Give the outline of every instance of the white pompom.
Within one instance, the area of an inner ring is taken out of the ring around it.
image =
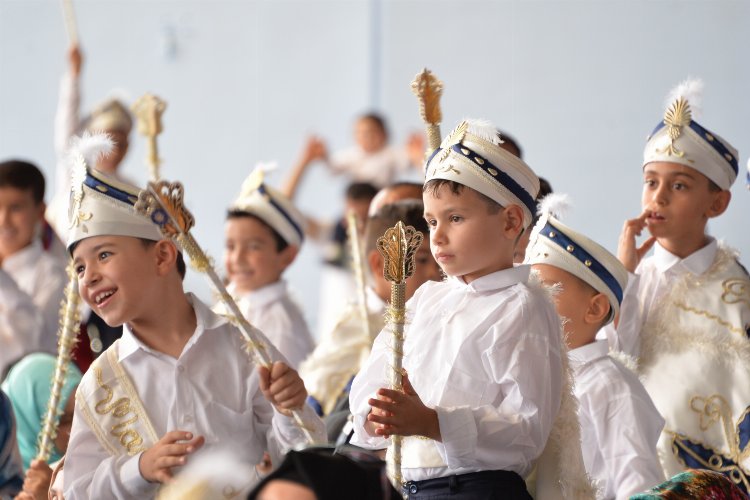
[[[559,220],[570,208],[572,204],[568,195],[563,193],[550,193],[538,202],[537,214],[541,216],[550,215]]]
[[[490,142],[495,145],[499,145],[503,143],[497,129],[490,121],[482,119],[470,119],[468,118],[464,120],[468,123],[468,128],[467,132],[475,136]]]
[[[702,112],[702,101],[704,86],[704,82],[699,78],[689,77],[679,84],[670,91],[667,97],[666,108],[669,108],[675,101],[681,97],[685,99],[689,104],[693,119],[699,118]]]
[[[87,164],[94,169],[98,161],[103,157],[107,156],[114,149],[114,143],[108,134],[104,133],[94,133],[84,132],[82,136],[78,137],[73,137],[70,141],[69,151],[72,157],[82,156]]]

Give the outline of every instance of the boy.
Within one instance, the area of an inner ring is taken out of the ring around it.
[[[368,356],[375,336],[383,329],[386,304],[390,299],[390,283],[383,277],[384,259],[376,247],[378,238],[399,221],[422,232],[425,237],[415,256],[415,274],[406,281],[406,295],[407,301],[423,283],[429,280],[440,280],[439,269],[429,250],[428,229],[423,217],[423,203],[417,200],[404,200],[391,204],[382,206],[378,212],[368,218],[364,240],[365,264],[370,272],[372,286],[366,288],[368,316],[371,337],[364,334],[361,314],[358,304],[351,304],[338,320],[335,327],[322,341],[300,369],[300,374],[309,388],[311,403],[321,415],[329,415],[338,405],[342,396],[348,398],[348,386]],[[337,434],[329,429],[329,434]]]
[[[531,235],[526,263],[530,264],[545,284],[561,286],[555,295],[557,311],[563,319],[571,366],[575,381],[574,392],[580,403],[579,414],[583,458],[586,468],[593,479],[598,481],[600,499],[623,499],[654,486],[664,480],[656,451],[656,444],[664,424],[663,419],[635,374],[607,355],[608,349],[606,340],[596,340],[596,333],[617,315],[624,286],[627,282],[627,272],[615,257],[593,241],[563,224],[552,215],[544,213]],[[553,198],[541,202],[543,207],[549,206]]]
[[[541,285],[529,282],[529,266],[513,267],[513,250],[519,234],[531,221],[539,184],[536,175],[523,161],[503,150],[495,128],[483,122],[464,121],[447,137],[427,162],[424,203],[432,253],[449,279],[441,283],[425,282],[408,303],[403,360],[405,393],[386,390],[391,353],[389,333],[386,329],[376,339],[369,359],[355,379],[349,397],[355,421],[353,444],[373,449],[387,447],[390,434],[406,436],[402,445],[402,470],[409,499],[451,493],[453,498],[529,498],[523,478],[528,474],[544,448],[561,401],[562,348],[559,321],[552,303]]]
[[[259,328],[295,369],[314,348],[314,342],[301,311],[291,298],[282,275],[295,259],[303,241],[304,217],[284,196],[264,182],[263,169],[256,169],[244,183],[240,196],[229,208],[225,228],[225,263],[230,293],[237,298],[240,309],[250,323]],[[222,302],[214,310],[221,314],[227,312]]]
[[[17,160],[0,162],[0,373],[4,372],[6,366],[28,352],[40,350],[52,353],[56,352],[56,338],[59,308],[66,282],[65,263],[43,250],[37,231],[42,223],[45,207],[44,199],[45,181],[39,169],[31,163]]]
[[[617,256],[632,275],[624,295],[621,316],[616,333],[611,328],[607,335],[617,348],[639,358],[640,378],[666,422],[659,445],[662,464],[668,478],[688,467],[709,469],[722,472],[747,491],[750,484],[750,455],[746,436],[750,420],[750,336],[750,279],[733,252],[705,233],[707,221],[725,212],[731,197],[730,188],[738,173],[737,151],[723,139],[694,121],[696,82],[687,82],[675,91],[664,118],[647,142],[644,153],[643,171],[642,214],[624,224]],[[638,248],[635,239],[646,228],[652,236]],[[643,259],[650,246],[655,246],[654,256]]]
[[[253,469],[267,449],[275,461],[285,448],[303,443],[303,435],[288,415],[290,409],[301,408],[316,440],[325,439],[321,422],[305,404],[306,392],[299,376],[283,362],[276,362],[270,370],[254,367],[237,330],[226,319],[215,314],[196,297],[183,291],[184,262],[174,243],[162,237],[156,226],[133,210],[138,190],[86,168],[81,158],[71,199],[71,230],[67,241],[78,277],[79,292],[84,301],[110,325],[125,324],[123,336],[95,361],[83,378],[76,395],[76,405],[65,470],[65,497],[69,500],[80,498],[153,498],[160,483],[167,482],[199,449],[229,448],[243,460],[237,467]],[[283,359],[272,346],[267,346],[273,359]]]

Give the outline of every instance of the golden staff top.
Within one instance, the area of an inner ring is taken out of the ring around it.
[[[193,268],[207,276],[231,313],[231,318],[236,321],[239,330],[245,339],[247,349],[257,364],[270,369],[273,362],[265,346],[270,343],[262,332],[248,322],[229,293],[213,267],[211,261],[191,234],[190,230],[194,224],[194,217],[184,206],[183,200],[184,190],[182,184],[178,182],[157,181],[159,182],[149,182],[146,189],[140,191],[138,200],[135,205],[136,211],[149,217],[157,225],[164,236],[176,242],[188,256]],[[292,416],[295,422],[302,431],[310,444],[315,444],[312,435],[299,410],[291,410]]]
[[[440,147],[441,141],[440,124],[442,120],[442,114],[440,106],[440,99],[442,94],[443,86],[442,82],[435,77],[426,67],[423,71],[416,75],[415,79],[411,84],[412,91],[419,100],[420,110],[420,115],[426,126],[429,151],[431,152]]]
[[[146,93],[133,104],[131,108],[136,117],[138,126],[138,131],[147,138],[147,153],[146,162],[149,168],[150,177],[152,181],[157,181],[160,177],[159,167],[161,163],[158,154],[158,150],[156,138],[163,130],[161,117],[167,106],[165,102],[155,95]]]
[[[358,225],[356,215],[352,210],[347,213],[347,230],[350,246],[353,270],[355,274],[357,288],[358,304],[362,320],[363,334],[369,343],[372,341],[372,336],[367,305],[366,285],[365,281],[364,262],[362,251],[362,247],[359,236]]]
[[[38,453],[36,458],[47,462],[52,452],[53,443],[56,436],[59,423],[60,412],[58,408],[61,400],[61,393],[71,361],[71,352],[76,343],[80,324],[80,318],[79,309],[80,297],[77,286],[77,277],[72,262],[68,267],[69,282],[61,304],[60,317],[60,324],[58,334],[58,352],[54,374],[51,384],[50,396],[39,439]]]
[[[411,226],[406,226],[400,221],[393,227],[388,229],[383,236],[377,240],[377,247],[384,259],[384,278],[391,283],[391,302],[387,313],[393,341],[392,355],[391,389],[403,391],[402,376],[402,369],[405,315],[405,303],[406,279],[413,275],[415,267],[415,255],[423,240],[423,234]],[[393,484],[397,489],[401,487],[402,480],[401,469],[401,436],[396,435],[391,437],[391,445],[389,466]]]
[[[72,0],[62,0],[62,6],[64,19],[69,41],[71,46],[78,46],[78,38],[77,27],[74,9],[73,10]]]

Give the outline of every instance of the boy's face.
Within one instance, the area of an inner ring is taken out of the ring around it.
[[[406,300],[410,299],[419,287],[427,281],[442,281],[441,270],[431,253],[430,249],[429,234],[427,234],[415,255],[415,267],[414,274],[406,280]]]
[[[293,262],[297,251],[296,247],[289,246],[279,253],[276,240],[271,230],[264,224],[254,218],[247,217],[228,218],[225,227],[225,266],[229,281],[234,284],[238,292],[245,293],[259,289],[265,286],[279,281],[283,272]]]
[[[547,264],[535,264],[531,267],[537,271],[542,282],[546,285],[551,286],[559,284],[560,290],[554,297],[555,306],[559,316],[564,319],[564,329],[568,346],[573,348],[590,343],[595,335],[596,329],[592,330],[591,326],[586,323],[585,318],[591,299],[597,293],[594,289],[574,275],[555,266]]]
[[[711,191],[709,178],[689,167],[671,162],[652,162],[645,166],[643,172],[644,183],[642,194],[642,208],[648,212],[646,221],[650,233],[662,242],[667,241],[681,242],[704,237],[705,225],[708,219],[720,214],[726,207],[722,208],[717,212],[717,203],[727,192]]]
[[[384,147],[386,143],[386,138],[377,123],[370,119],[359,119],[355,125],[355,141],[362,149],[364,151],[369,154],[375,153]]]
[[[448,185],[442,185],[436,194],[429,190],[424,193],[424,202],[425,218],[430,228],[430,242],[432,253],[438,264],[447,275],[462,277],[467,284],[475,279],[511,266],[514,242],[519,232],[509,228],[507,209],[501,209],[497,214],[490,214],[488,204],[472,189],[465,188],[458,194],[454,194]]]
[[[148,293],[152,289],[151,285],[154,279],[158,276],[154,262],[155,246],[147,247],[138,238],[122,236],[95,236],[81,240],[74,250],[72,257],[78,280],[79,292],[83,300],[110,326],[118,326],[131,321],[143,318],[154,307],[152,295]]]
[[[0,261],[16,253],[32,243],[34,237],[37,224],[42,219],[45,207],[43,203],[36,203],[30,190],[24,190],[8,186],[0,187]]]

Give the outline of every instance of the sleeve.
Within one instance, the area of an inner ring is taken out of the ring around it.
[[[43,316],[32,298],[22,290],[9,274],[0,269],[0,335],[3,347],[1,356],[7,363],[23,354],[37,349],[40,343],[45,325]]]
[[[437,443],[438,452],[450,468],[470,468],[512,470],[521,473],[527,472],[530,465],[543,451],[561,403],[562,383],[561,342],[557,317],[553,310],[546,313],[542,308],[526,314],[505,316],[492,327],[493,342],[490,348],[483,353],[481,361],[490,377],[482,386],[472,377],[464,377],[454,381],[454,389],[464,401],[479,390],[494,392],[480,398],[477,405],[436,406],[442,441]]]
[[[639,297],[640,275],[629,273],[628,283],[623,294],[617,326],[612,321],[601,330],[608,342],[610,350],[623,352],[637,359],[640,353],[640,334],[643,322]]]
[[[96,498],[151,498],[155,496],[159,484],[147,482],[141,475],[139,468],[140,454],[131,457],[127,455],[113,456],[104,450],[83,416],[80,407],[79,396],[77,395],[72,427],[65,463],[64,478],[64,497],[69,500]]]
[[[40,338],[38,348],[43,351],[55,354],[57,351],[57,337],[60,314],[60,306],[64,297],[65,288],[68,281],[68,275],[62,267],[55,266],[51,266],[44,276],[44,286],[40,287],[35,294],[33,301],[39,313],[43,319],[43,324]]]
[[[611,491],[616,492],[616,499],[627,499],[631,495],[648,489],[664,481],[664,474],[657,455],[656,444],[663,426],[663,420],[651,402],[645,401],[626,391],[619,391],[618,395],[610,399],[606,405],[599,405],[591,416],[597,436],[597,441],[604,464],[607,480],[612,486]]]

